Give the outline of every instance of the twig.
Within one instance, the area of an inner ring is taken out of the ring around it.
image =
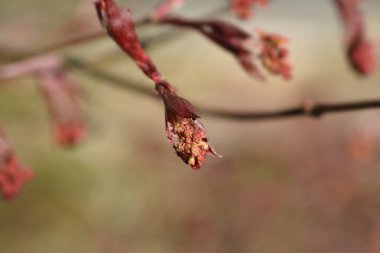
[[[363,101],[340,103],[313,103],[310,101],[305,101],[301,106],[297,106],[285,109],[266,112],[252,111],[238,112],[240,111],[231,111],[213,108],[206,108],[198,106],[195,106],[201,114],[212,117],[223,119],[242,121],[257,121],[292,118],[304,116],[309,117],[318,118],[326,114],[349,112],[372,109],[380,109],[380,100],[365,100]],[[86,73],[95,78],[101,79],[121,88],[136,92],[143,95],[148,95],[152,97],[151,89],[143,87],[141,83],[129,80],[125,78],[114,75],[90,66],[79,60],[67,57],[66,62],[68,66],[78,69]]]
[[[68,47],[86,42],[88,42],[101,38],[105,37],[107,35],[105,31],[103,30],[98,30],[100,31],[96,31],[89,33],[83,34],[73,38],[70,38],[49,46],[45,48],[40,49],[30,53],[26,53],[23,57],[23,58],[27,58],[49,53],[58,50]],[[146,17],[135,21],[137,26],[141,26],[150,23],[150,19]]]
[[[68,47],[95,40],[101,38],[105,37],[107,35],[105,31],[101,30],[100,31],[96,31],[80,35],[76,37],[65,40],[49,46],[45,48],[40,49],[30,53],[23,54],[22,57],[16,57],[20,60],[31,57],[52,52],[58,50]],[[143,26],[154,22],[150,19],[149,15],[138,19],[134,22],[136,27]],[[224,5],[206,14],[205,16],[212,16],[221,14],[228,10],[228,6]]]

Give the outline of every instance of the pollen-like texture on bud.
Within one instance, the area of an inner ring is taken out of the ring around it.
[[[9,201],[19,193],[26,182],[33,176],[33,172],[28,168],[21,166],[16,157],[8,142],[3,134],[0,129],[0,190],[2,191],[2,195],[4,199]]]
[[[204,164],[207,153],[211,153],[217,155],[213,148],[210,145],[204,128],[201,123],[198,119],[186,118],[177,118],[177,121],[167,121],[166,124],[168,137],[175,150],[177,154],[183,161],[189,165],[194,169],[198,169]]]
[[[219,156],[209,143],[206,132],[191,104],[185,99],[170,91],[166,91],[163,95],[166,113],[166,129],[168,138],[173,147],[180,158],[194,169],[199,169],[204,164],[206,156],[209,153]]]

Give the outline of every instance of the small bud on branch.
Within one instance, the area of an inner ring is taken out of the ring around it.
[[[81,95],[78,87],[73,77],[65,67],[63,61],[55,55],[51,54],[47,54],[41,56],[33,57],[29,59],[5,66],[0,69],[0,80],[4,80],[27,75],[34,75],[38,81],[38,85],[41,90],[47,105],[52,123],[54,141],[63,146],[71,146],[76,144],[84,138],[86,130],[84,121],[81,116],[79,105],[79,100]]]
[[[360,9],[360,0],[335,0],[336,5],[344,24],[345,28],[345,40],[346,54],[349,61],[354,70],[363,75],[367,75],[371,74],[374,70],[375,66],[375,57],[374,53],[373,46],[369,41],[366,36],[364,19]]]
[[[38,81],[38,84],[45,99],[49,112],[53,128],[53,136],[55,141],[62,146],[72,146],[76,144],[84,138],[86,131],[84,122],[80,114],[79,103],[80,92],[73,78],[67,70],[62,66],[50,69],[44,69],[37,72],[36,77]]]

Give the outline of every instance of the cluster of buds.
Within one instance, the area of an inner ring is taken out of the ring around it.
[[[5,200],[10,200],[19,193],[22,188],[27,181],[33,176],[33,172],[28,168],[22,166],[17,159],[8,141],[5,137],[2,131],[0,129],[0,190],[2,191],[2,195]]]
[[[363,75],[367,75],[371,74],[374,70],[375,66],[375,56],[373,46],[369,41],[366,36],[364,20],[363,16],[360,10],[360,0],[335,0],[337,7],[344,24],[345,28],[345,40],[346,54],[349,61],[354,70]]]
[[[268,0],[230,0],[231,2],[232,8],[235,13],[242,19],[247,19],[251,18],[253,13],[252,10],[254,5],[259,5],[263,7],[267,5],[268,4]]]
[[[209,21],[199,21],[191,20],[180,17],[167,16],[162,18],[158,21],[159,23],[175,25],[176,26],[185,27],[199,31],[209,39],[230,53],[234,55],[246,72],[252,76],[260,80],[266,79],[263,74],[262,74],[257,65],[256,60],[260,62],[268,71],[274,74],[278,74],[287,79],[291,79],[291,68],[288,62],[288,50],[284,47],[287,43],[287,40],[283,37],[279,35],[270,34],[263,32],[259,32],[259,37],[256,41],[253,35],[236,26],[223,21],[217,21],[213,20]]]
[[[128,11],[123,11],[115,4],[114,0],[97,0],[94,2],[100,20],[107,30],[108,33],[123,51],[125,51],[135,62],[140,69],[155,83],[157,92],[164,101],[166,118],[166,128],[168,138],[173,147],[180,158],[194,169],[198,169],[204,164],[206,155],[209,153],[216,154],[208,142],[205,130],[197,118],[199,118],[190,102],[176,94],[172,85],[165,80],[159,72],[149,56],[145,52],[142,47],[135,30],[135,26],[130,14]],[[164,7],[160,13],[159,21],[166,14],[166,10]]]
[[[72,146],[76,144],[84,138],[86,132],[85,125],[80,113],[79,106],[79,101],[80,93],[79,89],[71,75],[63,66],[60,65],[50,69],[44,69],[37,72],[36,75],[40,89],[46,102],[49,112],[52,124],[52,128],[54,140],[59,144],[63,146]]]
[[[277,75],[281,75],[285,79],[290,79],[291,77],[292,68],[288,60],[288,53],[289,55],[288,49],[284,46],[289,42],[286,38],[280,35],[274,34],[270,34],[262,31],[258,31],[259,39],[261,46],[259,57],[264,67],[273,74]]]

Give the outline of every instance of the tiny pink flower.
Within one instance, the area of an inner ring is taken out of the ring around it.
[[[258,31],[262,47],[259,54],[259,57],[264,67],[273,74],[282,76],[286,79],[291,79],[291,75],[292,69],[288,61],[288,50],[284,47],[287,43],[287,39],[280,35],[274,34],[270,34],[262,31]]]

